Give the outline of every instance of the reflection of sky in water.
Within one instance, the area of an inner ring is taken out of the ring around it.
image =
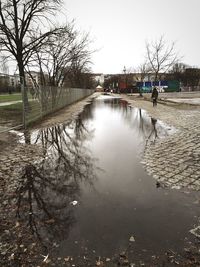
[[[98,133],[98,135],[104,135],[100,137],[103,139],[110,138],[118,138],[124,139],[128,138],[129,133],[127,131],[127,137],[125,136],[125,130],[127,126],[131,129],[132,133],[132,137],[136,139],[139,144],[141,150],[146,143],[146,142],[153,141],[157,138],[163,138],[175,132],[175,128],[169,126],[159,120],[156,120],[148,116],[147,111],[136,108],[132,108],[126,104],[128,103],[118,98],[113,101],[112,97],[108,96],[101,96],[96,102],[94,106],[94,122],[93,120],[94,127]],[[107,131],[104,131],[103,126],[106,126],[111,130],[108,137],[107,135]],[[117,125],[118,129],[115,129],[115,125]],[[123,127],[123,135],[121,133]],[[154,135],[156,130],[156,136]]]
[[[136,138],[138,138],[138,141],[142,141],[142,143],[149,138],[153,129],[151,119],[145,110],[143,110],[129,106],[126,101],[122,100],[119,98],[115,98],[113,104],[113,97],[101,95],[101,96],[97,98],[94,110],[94,114],[95,118],[98,122],[95,126],[94,130],[97,128],[99,132],[102,124],[109,124],[108,127],[112,128],[112,123],[115,123],[115,120],[124,120],[129,126],[129,127],[133,129]],[[157,132],[158,138],[162,138],[174,133],[177,130],[173,127],[169,127],[167,124],[157,119],[155,124]],[[42,141],[38,138],[42,129],[31,131],[30,136],[30,143],[33,144],[37,143],[38,144]],[[66,124],[67,132],[71,135],[73,135],[74,129],[74,122]],[[25,143],[25,139],[24,134],[16,131],[11,131],[16,133],[20,136],[19,143]],[[86,121],[89,128],[93,127],[93,120]],[[109,111],[110,113],[110,107],[113,113],[112,120],[110,120]],[[83,118],[84,121],[84,115]]]

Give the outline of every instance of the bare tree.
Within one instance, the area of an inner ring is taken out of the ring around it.
[[[171,80],[176,80],[180,82],[183,86],[190,87],[191,87],[192,90],[195,86],[199,86],[200,84],[200,69],[196,67],[193,67],[181,62],[174,64],[173,68],[172,69],[169,73],[168,76]]]
[[[151,70],[151,68],[147,61],[145,61],[138,66],[138,70],[140,74],[140,82],[144,81],[145,78]]]
[[[0,0],[0,43],[1,51],[12,56],[16,61],[18,66],[21,83],[25,82],[25,67],[29,61],[35,50],[43,44],[46,40],[48,36],[55,32],[55,29],[45,29],[44,22],[46,19],[50,24],[49,16],[55,14],[55,12],[58,8],[59,4],[61,4],[62,0]]]
[[[5,74],[9,74],[9,68],[7,63],[6,58],[5,56],[1,56],[0,58],[1,66],[1,72]]]
[[[79,87],[82,86],[82,82],[84,84],[85,73],[89,73],[89,66],[91,63],[91,55],[94,51],[90,50],[90,45],[91,41],[89,35],[89,33],[82,33],[73,29],[72,35],[74,39],[71,39],[70,44],[68,47],[67,44],[64,48],[65,53],[63,56],[59,57],[61,59],[56,70],[57,71],[56,76],[59,74],[58,81],[62,87],[66,79],[71,80],[71,84],[75,87]]]
[[[63,85],[67,78],[68,80],[77,79],[77,75],[78,75],[87,70],[90,63],[90,56],[92,52],[89,48],[90,43],[89,34],[82,34],[75,29],[73,21],[69,23],[67,23],[57,35],[51,35],[44,46],[37,49],[35,56],[33,59],[34,64],[29,64],[29,69],[33,68],[38,68],[41,75],[41,80],[43,85],[59,86],[63,86]]]
[[[80,43],[77,47],[72,63],[70,70],[70,73],[67,73],[66,78],[69,80],[72,87],[78,87],[89,88],[94,87],[94,81],[91,75],[91,71],[89,65],[91,64],[90,57],[93,52],[88,49],[89,47],[89,42],[88,35],[84,35],[80,41]]]
[[[166,72],[177,62],[178,58],[177,54],[175,51],[175,44],[173,43],[169,45],[168,45],[163,36],[162,35],[159,39],[152,43],[146,42],[146,44],[147,60],[151,68],[151,71],[154,73],[155,77],[155,81],[157,81],[159,77],[159,73],[162,72]]]
[[[47,85],[58,86],[63,78],[64,70],[71,64],[72,58],[72,52],[73,50],[75,37],[73,27],[75,27],[71,24],[68,24],[63,27],[57,35],[51,35],[43,46],[36,49],[35,55],[32,61],[28,66],[29,70],[33,67],[39,69],[41,81],[42,85]]]
[[[186,69],[187,69],[190,67],[184,63],[178,62],[180,63],[176,62],[178,63],[175,63],[172,67],[171,71],[169,72],[168,77],[172,80],[179,80],[177,81],[182,82]]]

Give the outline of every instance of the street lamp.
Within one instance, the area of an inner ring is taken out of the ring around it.
[[[125,65],[123,70],[124,74],[126,74],[126,69]]]
[[[124,65],[123,73],[124,71],[125,81],[125,90],[127,88],[127,84],[126,75],[126,67]]]

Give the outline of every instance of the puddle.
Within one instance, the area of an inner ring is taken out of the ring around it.
[[[175,190],[165,190],[156,186],[156,181],[146,173],[141,164],[141,154],[148,142],[155,142],[159,138],[163,138],[176,131],[161,122],[147,116],[145,111],[130,107],[126,101],[108,96],[101,96],[92,103],[88,105],[76,120],[67,125],[60,125],[36,131],[27,137],[22,137],[21,142],[40,143],[43,148],[43,158],[36,166],[26,170],[24,176],[27,182],[37,194],[31,215],[37,225],[37,232],[41,239],[59,246],[55,253],[56,257],[66,257],[70,255],[75,258],[81,255],[88,255],[110,257],[127,249],[131,245],[134,252],[134,257],[146,257],[164,252],[169,249],[176,251],[183,251],[184,239],[190,235],[189,231],[196,221],[196,217],[199,213],[198,205],[191,204],[195,201],[193,194],[183,194]],[[50,220],[46,227],[44,222]]]

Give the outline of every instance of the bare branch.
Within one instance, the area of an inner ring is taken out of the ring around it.
[[[175,51],[175,46],[174,42],[169,45],[168,46],[166,41],[165,41],[163,36],[162,36],[156,41],[151,43],[147,42],[146,41],[146,46],[147,60],[149,64],[151,67],[151,71],[154,72],[155,76],[155,80],[157,80],[160,72],[166,72],[176,63],[178,59],[178,55]]]

